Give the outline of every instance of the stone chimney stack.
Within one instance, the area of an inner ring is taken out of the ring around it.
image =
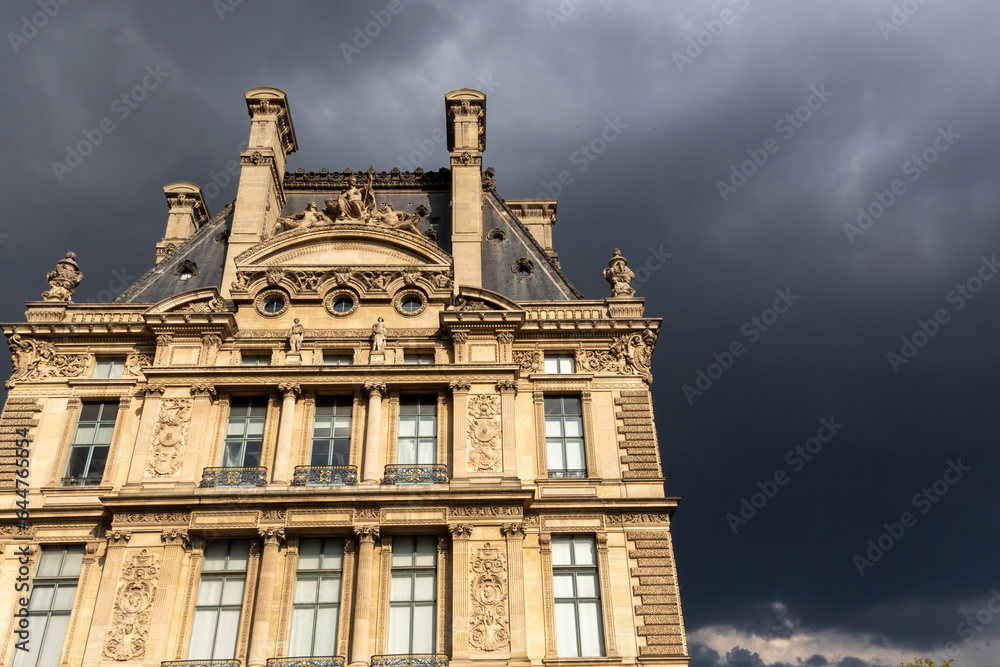
[[[452,178],[452,249],[456,285],[478,287],[482,286],[483,197],[482,192],[482,154],[485,148],[485,93],[470,89],[458,89],[445,94],[447,133],[447,147],[449,152]]]
[[[558,253],[553,249],[552,229],[556,222],[557,199],[508,199],[504,202],[511,208],[539,244],[549,256],[558,261]]]
[[[282,184],[287,155],[297,150],[297,144],[286,94],[276,88],[256,88],[244,93],[252,123],[247,148],[241,154],[241,171],[221,291],[224,298],[229,296],[230,286],[235,277],[235,257],[260,241],[273,226],[286,202]]]
[[[209,213],[199,186],[189,182],[176,182],[168,185],[163,188],[169,208],[168,220],[164,237],[156,246],[156,262],[159,263],[179,245],[188,239],[210,219]]]

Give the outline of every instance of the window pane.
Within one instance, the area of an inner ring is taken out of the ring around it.
[[[245,571],[246,569],[250,547],[250,542],[247,540],[235,540],[230,543],[229,556],[229,561],[227,569],[230,571]]]
[[[595,598],[599,596],[597,585],[597,579],[596,574],[588,573],[578,573],[576,578],[577,590],[577,597],[582,598]]]
[[[579,607],[579,614],[580,634],[583,656],[598,656],[603,655],[603,634],[600,616],[600,604],[596,602],[580,602]]]
[[[408,601],[412,600],[412,576],[409,574],[392,575],[390,590],[390,601]]]
[[[91,421],[97,421],[100,414],[101,403],[90,402],[86,402],[81,405],[79,421],[84,422]]]
[[[42,548],[41,554],[36,572],[36,577],[49,577],[58,575],[63,557],[63,549],[56,547],[51,548]]]
[[[223,584],[223,579],[203,579],[200,583],[196,603],[197,606],[201,606],[218,605],[221,600]]]
[[[294,604],[315,603],[318,589],[318,583],[316,579],[312,577],[302,577],[296,582],[294,596]]]
[[[108,453],[109,448],[105,446],[92,448],[91,457],[87,471],[87,476],[99,479],[102,477]]]
[[[66,547],[66,551],[61,570],[61,576],[77,576],[81,573],[84,554],[84,548],[81,546]]]
[[[546,356],[544,360],[544,372],[550,374],[558,373],[558,361],[555,357]]]
[[[436,562],[436,540],[432,537],[421,537],[417,539],[416,548],[416,552],[415,565],[431,567],[435,566]]]
[[[236,643],[240,614],[239,610],[222,610],[219,615],[219,626],[216,636],[214,653],[212,657],[215,659],[228,659],[234,657],[235,653]]]
[[[319,602],[328,603],[339,602],[340,598],[341,585],[341,581],[340,577],[324,577],[320,580],[319,589]]]
[[[397,464],[417,464],[416,445],[416,440],[411,438],[406,439],[400,439],[397,443]]]
[[[220,571],[225,569],[226,560],[229,544],[227,541],[214,541],[209,543],[205,550],[203,571]]]
[[[36,585],[31,592],[29,604],[29,611],[47,611],[50,607],[54,592],[54,585]]]
[[[571,555],[570,551],[571,547],[570,538],[564,537],[555,537],[551,539],[552,561],[554,565],[568,565],[572,564]]]
[[[578,418],[572,418],[568,417],[563,419],[563,432],[566,438],[581,438],[583,433],[582,419]]]
[[[316,633],[314,644],[313,655],[318,656],[331,656],[336,654],[336,642],[338,631],[338,619],[339,607],[324,607],[317,610],[316,627]]]
[[[315,466],[321,466],[330,465],[330,459],[329,440],[313,440],[313,444],[310,461],[310,465]]]
[[[390,607],[389,614],[389,638],[387,650],[389,654],[410,653],[410,610],[408,606],[399,606],[397,607]]]
[[[311,608],[298,608],[293,610],[292,617],[289,644],[289,657],[299,657],[310,656],[311,652],[311,648],[314,619],[314,610]]]
[[[558,657],[573,657],[578,655],[577,640],[577,630],[574,603],[555,603],[555,618],[557,649]]]
[[[71,611],[75,597],[77,587],[76,584],[70,584],[61,584],[57,587],[52,605],[52,609],[57,610]]]
[[[416,429],[417,427],[415,418],[411,417],[401,417],[399,424],[399,437],[412,437],[416,435]]]
[[[37,648],[27,651],[14,650],[15,655],[13,667],[35,667],[38,653]],[[32,636],[44,637],[47,621],[47,616],[40,616],[31,620],[29,630]]]
[[[101,409],[101,421],[106,421],[115,422],[119,408],[118,402],[106,402],[108,403],[97,404]]]
[[[263,420],[253,419],[247,424],[246,433],[248,437],[259,437],[263,435],[265,425]]]
[[[413,653],[434,653],[434,620],[435,610],[433,605],[423,605],[415,608],[413,612],[413,626],[412,649]]]
[[[418,430],[418,435],[421,437],[433,437],[436,432],[436,417],[421,417],[419,421]]]
[[[124,368],[124,360],[116,358],[117,359],[112,360],[112,364],[108,371],[110,371],[108,377],[114,379],[122,377]]]
[[[318,539],[303,539],[300,544],[298,564],[298,570],[307,570],[318,569],[320,566],[320,552],[322,540]]]
[[[433,601],[435,598],[435,577],[434,573],[421,573],[416,575],[414,585],[414,600],[425,601]]]
[[[342,568],[344,550],[343,546],[332,544],[338,540],[329,539],[324,542],[324,551],[323,568],[338,570]]]
[[[554,575],[554,598],[570,598],[574,597],[573,582],[573,577],[572,573],[560,573]]]
[[[73,444],[92,444],[94,441],[94,437],[98,427],[97,424],[80,424],[77,429],[73,442]]]
[[[573,541],[574,549],[575,564],[579,565],[583,564],[592,565],[596,564],[596,556],[594,540],[588,537],[576,536]]]
[[[244,581],[242,577],[227,577],[223,588],[222,601],[222,605],[234,605],[239,606],[242,602],[244,585]]]
[[[547,418],[545,421],[545,434],[547,438],[560,438],[563,434],[562,421],[558,418]]]
[[[586,468],[584,450],[584,445],[582,440],[567,440],[565,444],[566,458],[565,464],[567,469],[571,469],[582,470]]]
[[[562,443],[560,440],[548,440],[546,446],[547,465],[549,470],[563,470],[567,468],[566,462],[564,458]]]
[[[52,615],[48,621],[45,631],[44,641],[39,650],[37,666],[44,667],[58,665],[64,643],[69,620],[69,614]]]
[[[415,537],[399,536],[394,538],[391,563],[392,567],[404,567],[412,565],[412,555],[415,548]]]
[[[192,659],[210,659],[215,634],[218,611],[214,609],[200,610],[195,611],[189,648],[188,657]]]

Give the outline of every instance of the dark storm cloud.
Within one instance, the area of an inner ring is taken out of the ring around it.
[[[9,35],[0,71],[4,129],[0,173],[5,211],[0,240],[6,321],[22,319],[23,303],[45,289],[44,273],[71,248],[87,276],[77,300],[102,299],[151,266],[166,217],[161,187],[178,179],[214,187],[208,205],[214,214],[235,196],[235,177],[226,170],[249,133],[243,91],[266,84],[287,91],[300,147],[288,169],[390,168],[415,158],[426,171],[446,165],[444,146],[433,138],[443,126],[443,93],[466,86],[488,91],[487,155],[502,197],[559,196],[555,242],[564,269],[584,295],[597,299],[609,293],[600,272],[616,245],[639,271],[647,315],[664,317],[652,385],[669,495],[684,496],[673,527],[688,630],[719,625],[773,638],[756,615],[777,601],[793,613],[800,632],[837,631],[876,634],[889,646],[928,651],[963,638],[955,628],[997,585],[994,556],[983,545],[997,542],[996,382],[999,281],[969,282],[1000,248],[997,131],[1000,7],[986,1],[807,2],[783,0],[652,2],[547,1],[495,4],[403,1],[389,13],[389,2],[280,4],[204,0],[172,3],[68,2],[15,51]],[[852,561],[906,512],[917,520],[862,577]],[[958,456],[973,469],[924,513],[913,502]],[[726,519],[779,471],[789,478],[734,536]],[[797,471],[786,454],[809,443],[823,418],[834,418],[845,427]],[[895,371],[887,359],[943,308],[949,318]],[[2,31],[19,35],[40,7],[35,1],[0,6]],[[71,172],[56,174],[52,162],[68,163],[66,146],[96,144]],[[769,325],[776,290],[790,290],[799,300]],[[731,645],[701,665],[752,664]],[[700,372],[718,377],[690,403],[682,387],[695,385]],[[948,297],[960,286],[977,289],[960,307]],[[997,634],[990,623],[974,635],[975,643]],[[856,235],[860,206],[872,220]],[[746,349],[728,361],[725,354],[735,342]]]

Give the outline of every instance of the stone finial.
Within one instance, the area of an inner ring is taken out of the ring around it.
[[[58,261],[55,269],[47,274],[46,278],[50,285],[50,289],[42,294],[43,299],[47,301],[58,301],[71,302],[73,293],[84,277],[75,259],[77,255],[73,252],[68,252],[65,258]]]
[[[612,293],[612,297],[629,297],[634,295],[635,291],[631,286],[631,281],[635,275],[632,270],[628,268],[627,261],[623,258],[619,249],[615,248],[612,257],[609,262],[609,268],[603,270],[603,274],[605,278],[611,286]]]

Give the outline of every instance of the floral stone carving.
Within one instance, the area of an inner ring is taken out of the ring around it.
[[[168,399],[161,403],[157,422],[150,448],[150,452],[146,467],[147,473],[157,476],[167,476],[175,474],[181,467],[186,446],[186,439],[190,426],[192,399]]]
[[[505,558],[498,549],[487,543],[482,547],[477,549],[471,564],[472,576],[470,587],[472,602],[470,613],[469,643],[472,648],[487,652],[503,650],[509,647],[508,582]]]
[[[149,629],[153,601],[155,597],[160,565],[158,557],[144,550],[132,557],[122,570],[122,579],[118,588],[107,641],[104,650],[104,657],[118,661],[128,661],[140,659],[144,656]]]
[[[652,382],[652,376],[650,372],[651,358],[657,337],[656,332],[646,329],[641,332],[618,336],[609,345],[608,350],[583,350],[578,357],[578,364],[583,372],[612,372],[623,375],[639,375],[647,382]]]
[[[18,333],[10,336],[9,347],[12,354],[12,377],[6,384],[6,388],[11,389],[18,381],[32,381],[55,377],[75,377],[81,375],[89,366],[90,356],[86,354],[60,354],[52,343],[21,337]]]
[[[469,396],[469,416],[468,420],[469,435],[468,467],[472,472],[500,472],[502,468],[502,453],[500,419],[500,400],[498,396],[480,395]]]

